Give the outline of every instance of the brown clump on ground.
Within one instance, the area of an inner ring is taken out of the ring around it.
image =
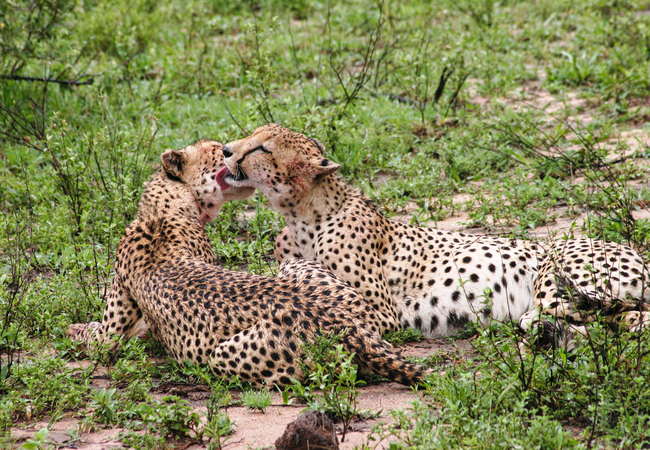
[[[317,411],[311,410],[301,414],[294,422],[289,423],[282,436],[274,442],[277,450],[339,450],[339,445],[335,428],[333,422],[324,413]]]

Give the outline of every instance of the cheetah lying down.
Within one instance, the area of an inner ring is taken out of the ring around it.
[[[277,239],[276,259],[303,258],[319,262],[364,295],[372,311],[379,315],[384,329],[396,326],[415,327],[431,338],[443,336],[459,331],[470,321],[519,320],[523,330],[537,329],[537,343],[544,345],[565,345],[567,336],[564,325],[543,319],[540,313],[563,318],[575,330],[590,316],[582,311],[597,309],[605,312],[614,321],[625,320],[632,328],[648,321],[648,270],[637,253],[628,247],[586,239],[560,242],[549,252],[532,242],[485,236],[480,237],[403,224],[389,220],[381,214],[365,195],[348,185],[336,172],[340,166],[324,157],[324,147],[320,142],[274,124],[259,128],[249,137],[227,144],[224,148],[225,162],[231,173],[226,176],[226,182],[238,187],[255,187],[267,196],[272,207],[284,215],[288,226]]]
[[[421,380],[424,374],[420,367],[402,360],[378,335],[378,321],[364,315],[366,300],[316,262],[295,260],[282,264],[278,279],[229,271],[215,265],[215,259],[204,229],[205,224],[214,219],[224,201],[248,197],[255,189],[230,187],[223,180],[224,174],[222,144],[203,140],[178,151],[168,150],[162,154],[162,169],[150,179],[140,202],[137,217],[127,228],[118,247],[115,274],[101,323],[75,324],[68,328],[68,335],[85,342],[104,341],[115,335],[130,338],[141,333],[148,326],[175,360],[210,364],[215,374],[221,376],[237,376],[245,382],[287,385],[292,378],[304,379],[298,363],[303,357],[301,343],[314,337],[317,332],[347,330],[341,342],[348,351],[356,353],[356,361],[361,371],[372,372],[403,384],[412,385]]]

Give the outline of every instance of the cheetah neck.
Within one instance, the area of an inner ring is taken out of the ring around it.
[[[274,205],[278,211],[284,215],[288,225],[292,228],[299,224],[307,223],[315,226],[328,218],[339,214],[346,204],[347,200],[355,189],[347,185],[343,179],[337,174],[331,174],[323,177],[315,182],[310,188],[307,194],[299,198],[286,198]]]
[[[210,247],[204,229],[203,213],[197,204],[191,189],[181,182],[171,179],[161,170],[146,184],[146,188],[139,205],[137,217],[132,224],[130,228],[140,235],[142,239],[150,241],[151,255],[159,262],[180,257],[191,257],[205,259],[206,252],[205,247]]]
[[[325,177],[317,183],[313,185],[308,194],[299,200],[294,200],[294,205],[288,204],[277,209],[283,214],[303,257],[307,259],[316,259],[315,249],[317,240],[322,231],[327,228],[329,222],[345,216],[348,211],[354,210],[355,201],[367,198],[356,189],[348,185],[343,178],[336,174],[332,174]]]

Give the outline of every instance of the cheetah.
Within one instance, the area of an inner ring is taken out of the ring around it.
[[[235,187],[255,187],[267,196],[270,205],[286,218],[287,227],[278,237],[275,255],[278,260],[302,258],[319,262],[361,293],[382,319],[382,326],[414,327],[430,338],[446,336],[464,329],[469,322],[510,321],[520,320],[520,327],[528,332],[535,329],[558,346],[568,339],[564,328],[558,329],[543,320],[544,315],[564,317],[573,325],[579,325],[586,315],[577,314],[566,287],[570,286],[593,300],[589,306],[584,301],[579,306],[586,308],[598,304],[609,313],[637,310],[634,314],[623,315],[633,324],[647,321],[646,306],[650,296],[650,289],[646,288],[647,268],[638,254],[628,247],[586,239],[561,242],[551,251],[533,242],[488,236],[475,236],[394,222],[383,216],[364,194],[347,184],[337,172],[340,166],[324,156],[325,147],[318,141],[275,124],[270,124],[259,128],[249,137],[229,143],[224,147],[225,163],[230,172],[224,180]],[[613,283],[605,289],[605,282]],[[556,277],[562,275],[563,283]]]
[[[255,189],[247,187],[231,187],[224,182],[225,170],[221,143],[203,140],[180,150],[167,150],[161,155],[162,167],[148,182],[139,204],[137,217],[127,228],[118,247],[113,280],[101,323],[71,325],[67,332],[74,339],[85,343],[106,342],[113,336],[134,337],[149,326],[171,357],[177,360],[209,365],[217,376],[237,377],[254,385],[289,385],[292,379],[303,380],[305,376],[298,363],[304,358],[302,342],[313,340],[318,333],[343,332],[341,343],[355,358],[361,372],[371,372],[406,385],[414,385],[423,379],[425,373],[420,366],[406,362],[380,336],[380,320],[373,314],[358,318],[366,308],[364,298],[325,268],[313,261],[291,260],[282,264],[277,278],[230,271],[218,266],[204,228],[214,218],[225,201],[249,197]]]
[[[571,350],[575,344],[573,337],[577,334],[586,335],[585,324],[597,319],[596,313],[602,314],[608,323],[633,331],[639,331],[650,322],[650,292],[648,268],[639,254],[627,246],[588,238],[578,238],[554,241],[552,246],[539,247],[543,257],[534,286],[535,297],[534,306],[519,319],[519,327],[533,337],[536,345],[545,348],[561,347]]]

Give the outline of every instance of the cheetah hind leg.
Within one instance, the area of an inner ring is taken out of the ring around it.
[[[539,348],[549,349],[556,348],[563,348],[570,353],[575,347],[575,340],[578,335],[588,336],[586,326],[569,324],[561,318],[553,318],[549,316],[536,314],[536,318],[521,317],[520,322],[520,328],[526,332],[526,337],[522,347],[523,352],[527,352],[527,347],[533,346]],[[627,311],[605,316],[606,323],[634,333],[643,332],[650,324],[650,311]]]
[[[520,318],[519,326],[526,334],[524,345],[546,349],[563,348],[567,351],[572,351],[575,347],[575,339],[577,335],[587,336],[586,326],[569,324],[561,318],[540,314],[538,309],[533,309]],[[605,321],[609,324],[636,333],[645,330],[650,324],[650,311],[638,311],[626,311],[606,316]]]
[[[292,380],[304,381],[305,374],[301,371],[299,362],[304,356],[301,343],[313,337],[313,330],[298,331],[294,329],[288,329],[282,334],[270,320],[258,323],[214,347],[210,354],[209,362],[215,375],[222,377],[238,377],[244,382],[249,382],[255,385],[282,386],[291,384]],[[371,372],[405,385],[414,385],[421,381],[427,373],[420,366],[408,362],[398,355],[374,333],[352,327],[347,327],[349,331],[344,336],[342,342],[347,351],[356,353],[356,362],[361,372]],[[285,316],[290,317],[290,312],[274,318],[282,323]],[[178,358],[190,358],[194,355],[183,354]],[[198,349],[189,349],[195,353]]]
[[[226,377],[259,386],[271,386],[275,385],[284,386],[292,384],[292,379],[304,382],[304,375],[301,370],[299,362],[302,356],[301,343],[304,339],[304,333],[300,333],[296,330],[288,330],[284,333],[280,333],[277,326],[270,320],[264,320],[246,329],[213,347],[197,348],[188,348],[184,354],[176,355],[179,360],[194,359],[195,355],[207,355],[207,361],[215,375],[219,377]],[[276,320],[282,320],[282,316],[277,316]]]
[[[633,332],[640,332],[645,329],[650,325],[650,311],[638,311],[627,311],[612,315],[607,317],[607,322],[616,325],[621,328]]]

